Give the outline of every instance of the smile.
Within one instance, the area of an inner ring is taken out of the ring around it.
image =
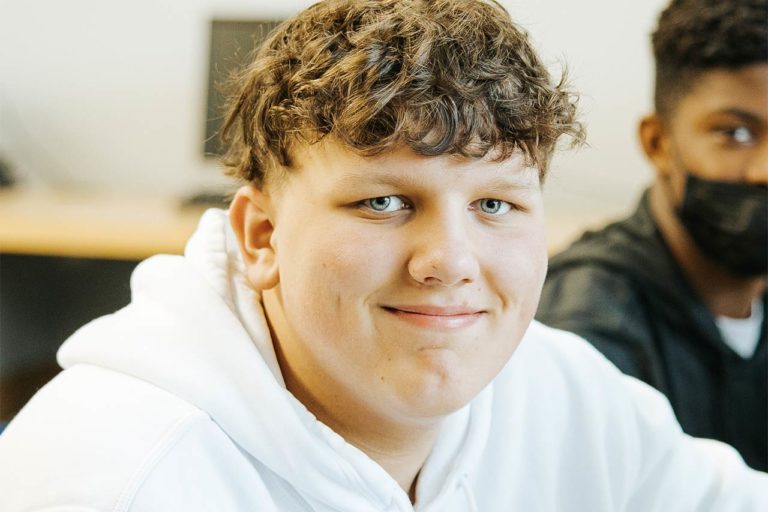
[[[465,306],[433,306],[429,305],[405,306],[383,306],[384,310],[399,319],[419,327],[438,330],[453,330],[465,328],[473,324],[485,314],[485,311],[472,309]]]

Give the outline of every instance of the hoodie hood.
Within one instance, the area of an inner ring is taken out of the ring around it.
[[[160,388],[206,412],[223,431],[248,454],[293,485],[306,501],[330,508],[362,511],[413,510],[407,496],[393,478],[371,459],[318,420],[285,387],[258,295],[246,282],[238,247],[225,211],[211,209],[203,215],[199,227],[187,245],[184,256],[157,255],[139,264],[131,279],[132,301],[126,308],[87,324],[62,345],[57,358],[64,369],[77,364],[90,364],[137,378]],[[462,501],[473,500],[464,482],[483,452],[490,423],[492,392],[491,384],[468,405],[446,418],[433,451],[421,471],[417,491],[417,510],[446,510],[446,503],[456,501],[455,493],[464,494]]]

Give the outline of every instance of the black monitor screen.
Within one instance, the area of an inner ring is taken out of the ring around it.
[[[222,86],[233,72],[248,64],[250,58],[255,48],[263,42],[271,30],[278,25],[279,21],[255,20],[219,20],[213,19],[211,23],[210,40],[210,51],[207,90],[207,103],[204,152],[206,156],[219,156],[223,150],[220,139],[220,133],[225,114],[225,97],[222,91]]]

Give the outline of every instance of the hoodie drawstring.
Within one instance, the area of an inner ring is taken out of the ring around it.
[[[470,484],[468,480],[468,476],[469,475],[465,474],[461,477],[459,485],[463,490],[468,503],[470,512],[478,512],[477,504],[475,498],[474,493]]]

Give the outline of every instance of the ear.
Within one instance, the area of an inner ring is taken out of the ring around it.
[[[638,134],[641,145],[646,156],[653,164],[659,178],[668,179],[673,168],[671,158],[669,141],[665,124],[661,118],[656,114],[650,114],[641,119],[638,129]]]
[[[242,257],[246,266],[246,278],[257,291],[264,291],[275,287],[279,281],[279,275],[276,254],[272,241],[274,229],[271,198],[266,194],[252,185],[245,185],[238,190],[230,206],[229,213],[230,222],[238,241]]]

